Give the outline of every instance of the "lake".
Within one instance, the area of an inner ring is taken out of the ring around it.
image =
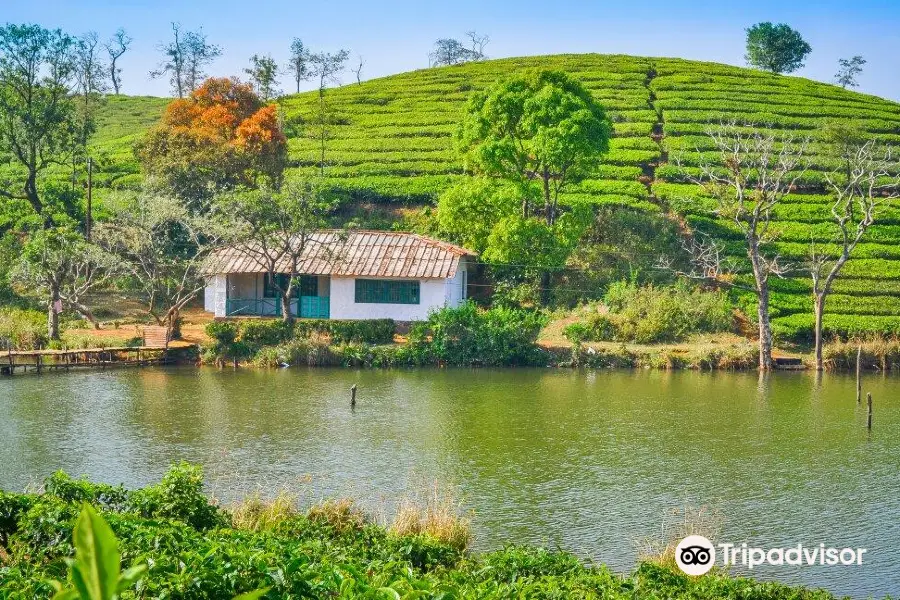
[[[465,509],[473,511],[476,550],[492,549],[509,542],[556,545],[624,572],[633,568],[641,539],[658,536],[675,508],[705,506],[721,520],[720,541],[761,547],[826,546],[868,548],[862,566],[757,567],[754,576],[817,587],[859,598],[900,592],[900,379],[869,374],[862,383],[874,396],[873,432],[865,430],[865,406],[856,405],[853,377],[802,372],[769,374],[641,371],[493,370],[342,370],[338,369],[218,370],[210,368],[152,368],[0,378],[0,487],[18,491],[57,470],[135,488],[158,480],[171,462],[181,459],[204,464],[210,490],[225,501],[261,486],[264,492],[285,485],[309,500],[348,494],[375,512],[435,481],[455,485]],[[350,411],[349,387],[358,384],[358,407]]]

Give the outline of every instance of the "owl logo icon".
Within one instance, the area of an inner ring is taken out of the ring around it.
[[[690,535],[683,539],[677,546],[675,552],[675,557],[676,563],[681,570],[687,574],[692,575],[701,575],[706,573],[715,565],[715,549],[711,541],[702,536],[696,535]]]

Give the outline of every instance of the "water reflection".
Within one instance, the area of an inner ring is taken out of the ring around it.
[[[875,427],[870,437],[865,431],[865,406],[856,405],[854,379],[828,374],[622,371],[492,370],[422,370],[416,371],[147,369],[0,379],[0,486],[16,489],[57,469],[135,487],[158,479],[170,462],[181,459],[203,463],[219,497],[240,494],[259,485],[301,487],[308,498],[351,494],[373,507],[388,503],[431,478],[457,483],[467,506],[475,511],[477,547],[490,548],[512,541],[559,545],[626,571],[634,565],[635,548],[622,549],[619,539],[638,540],[656,534],[672,507],[709,505],[724,516],[727,540],[765,546],[827,543],[870,548],[863,567],[760,570],[762,576],[827,587],[838,593],[879,596],[900,589],[895,546],[900,536],[900,481],[896,476],[900,453],[900,381],[868,375],[864,387],[876,397]],[[355,382],[359,387],[356,410],[350,410],[348,390]]]

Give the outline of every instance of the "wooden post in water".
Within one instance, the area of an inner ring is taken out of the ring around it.
[[[356,404],[356,400],[357,386],[355,383],[351,388],[351,408],[355,408]]]
[[[858,348],[856,364],[856,395],[857,403],[860,404],[861,402],[861,363],[862,347],[859,343]]]
[[[871,431],[872,425],[872,397],[871,393],[867,393],[867,429]]]

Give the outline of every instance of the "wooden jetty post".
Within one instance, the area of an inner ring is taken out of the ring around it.
[[[355,408],[356,404],[357,384],[354,384],[351,388],[351,408]]]
[[[861,402],[861,368],[862,346],[860,343],[858,347],[856,365],[856,399],[858,404],[862,403]]]
[[[867,393],[867,429],[870,431],[872,427],[872,397],[871,393]]]

